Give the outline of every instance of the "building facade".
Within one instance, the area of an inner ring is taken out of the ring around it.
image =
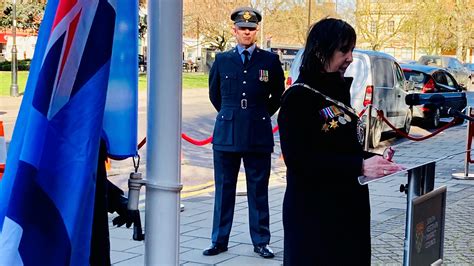
[[[472,23],[474,23],[474,0],[434,0],[430,1],[412,0],[357,0],[355,13],[356,27],[358,38],[358,47],[362,49],[377,50],[388,53],[400,60],[417,60],[420,56],[428,54],[440,54],[457,56],[461,60],[467,62],[473,62],[474,30]]]

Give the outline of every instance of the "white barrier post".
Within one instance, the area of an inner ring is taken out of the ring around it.
[[[453,173],[452,176],[453,178],[463,180],[470,180],[474,179],[474,175],[469,173],[469,168],[470,158],[471,152],[466,152],[465,155],[465,166],[464,173]],[[469,151],[471,148],[471,143],[472,137],[471,130],[473,130],[474,122],[472,122],[468,121],[467,125],[466,144],[466,151]],[[468,107],[467,110],[467,115],[471,117],[474,117],[473,107]]]
[[[372,106],[373,105],[369,104],[367,109],[366,120],[365,138],[364,145],[364,150],[367,151],[369,150],[369,141],[371,125],[372,111]]]

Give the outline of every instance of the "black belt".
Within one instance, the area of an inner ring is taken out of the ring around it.
[[[240,104],[232,104],[226,103],[221,105],[221,107],[231,107],[245,109],[249,108],[258,107],[258,105],[256,104],[249,104],[247,99],[241,99],[240,102]],[[261,107],[266,106],[262,104]]]

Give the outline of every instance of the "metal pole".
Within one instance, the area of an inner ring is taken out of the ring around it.
[[[369,150],[369,141],[371,125],[372,111],[372,106],[373,105],[369,104],[367,109],[366,120],[365,138],[364,145],[364,150],[367,151]]]
[[[466,151],[470,152],[466,152],[465,157],[464,173],[453,173],[452,176],[453,178],[463,180],[473,180],[474,178],[474,174],[469,174],[470,164],[471,153],[469,150],[471,149],[470,141],[473,136],[471,135],[472,125],[473,127],[472,122],[468,121],[467,122],[466,145]],[[473,115],[473,109],[470,105],[466,111],[466,115],[470,117],[474,116]]]
[[[308,20],[307,24],[308,28],[308,30],[311,24],[311,4],[312,0],[308,0]]]
[[[148,15],[148,84],[147,161],[146,219],[145,265],[179,265],[179,257],[180,192],[182,188],[180,177],[181,126],[182,74],[181,70],[182,56],[182,34],[183,0],[152,0],[147,3]]]
[[[470,148],[469,141],[470,143],[470,138],[472,138],[471,133],[470,135],[471,131],[472,123],[469,121],[467,121],[467,125],[466,144],[466,150],[469,150]],[[469,166],[470,156],[471,152],[467,152],[465,158],[465,169],[464,173],[466,177],[469,176]],[[467,110],[467,115],[471,117],[472,109],[472,108],[470,105]]]
[[[12,13],[12,31],[13,39],[11,52],[12,56],[11,71],[12,75],[11,77],[10,96],[14,97],[18,97],[19,96],[17,80],[17,57],[16,36],[16,0],[13,0],[12,4],[13,8]]]

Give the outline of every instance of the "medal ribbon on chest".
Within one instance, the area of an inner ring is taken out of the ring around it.
[[[264,82],[268,82],[269,78],[269,75],[268,70],[259,70],[259,80]]]

